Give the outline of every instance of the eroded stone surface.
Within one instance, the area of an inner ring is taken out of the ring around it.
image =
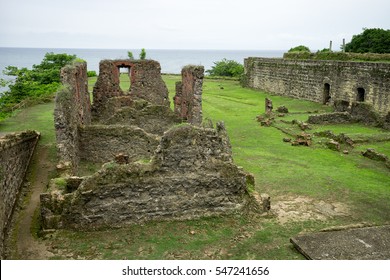
[[[373,227],[369,227],[326,232],[320,232],[300,235],[292,238],[290,240],[300,253],[301,252],[307,259],[322,260],[386,260],[390,259],[390,226]]]
[[[323,201],[317,201],[311,198],[302,196],[296,197],[280,197],[276,200],[274,200],[272,207],[272,211],[276,216],[277,220],[282,224],[290,222],[302,221],[311,220],[326,220],[333,217],[342,216],[348,216],[350,211],[347,205],[339,202],[333,202],[331,203]]]

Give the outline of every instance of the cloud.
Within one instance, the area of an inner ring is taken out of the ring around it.
[[[287,49],[298,44],[305,44],[314,49],[321,49],[328,46],[330,40],[342,40],[343,35],[349,41],[353,35],[360,33],[363,27],[376,27],[390,29],[390,19],[388,15],[390,4],[388,0],[355,1],[349,0],[343,1],[329,0],[325,1],[305,0],[287,1],[277,0],[269,1],[247,0],[199,0],[195,1],[177,0],[146,0],[140,1],[118,0],[69,0],[65,1],[47,0],[0,0],[0,46],[39,47],[65,47],[123,48],[134,47],[188,49],[198,48],[249,49]]]

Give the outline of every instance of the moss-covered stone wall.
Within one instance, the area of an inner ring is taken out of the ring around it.
[[[27,169],[39,138],[40,134],[35,131],[24,131],[26,132],[8,134],[0,138],[0,258],[3,258],[3,248],[5,235],[9,229],[9,224],[12,216],[13,210],[25,177]]]

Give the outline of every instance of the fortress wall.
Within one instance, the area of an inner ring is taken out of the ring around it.
[[[355,101],[363,101],[358,99],[364,95],[364,102],[370,104],[379,112],[384,116],[390,109],[390,63],[356,62],[329,61],[309,60],[292,60],[261,58],[251,57],[244,60],[245,72],[246,86],[275,94],[322,103],[332,103],[336,100],[347,100],[350,104]]]
[[[2,137],[0,137],[0,258],[3,258],[4,239],[6,234],[8,231],[14,207],[24,180],[29,163],[40,135],[37,131],[26,131],[25,132],[9,134]]]

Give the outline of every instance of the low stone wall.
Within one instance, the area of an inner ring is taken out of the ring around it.
[[[248,201],[249,195],[247,191],[247,178],[251,177],[251,183],[254,184],[253,178],[232,163],[231,148],[223,125],[219,125],[217,129],[208,129],[186,125],[182,125],[171,129],[165,133],[151,161],[147,163],[140,162],[120,165],[112,162],[105,164],[101,170],[93,175],[82,180],[77,190],[70,192],[66,188],[53,186],[49,193],[41,194],[42,214],[44,228],[71,228],[87,230],[111,227],[122,227],[130,224],[153,220],[192,219],[197,217],[227,214],[237,211],[241,211]]]
[[[9,224],[12,216],[13,210],[21,188],[32,156],[40,135],[37,131],[26,131],[25,132],[9,134],[0,138],[0,257],[3,258],[3,253],[4,239],[8,231]]]
[[[380,115],[373,109],[372,105],[366,103],[360,102],[353,102],[350,109],[347,107],[345,103],[336,100],[335,104],[335,112],[313,115],[309,116],[308,123],[315,124],[329,124],[352,123],[356,122],[361,123],[368,125],[380,127],[388,129],[388,125],[389,119],[390,114],[384,117]]]
[[[352,122],[352,118],[350,114],[347,112],[335,112],[331,113],[327,113],[309,116],[308,121],[308,123],[313,124],[333,124],[350,123]]]

